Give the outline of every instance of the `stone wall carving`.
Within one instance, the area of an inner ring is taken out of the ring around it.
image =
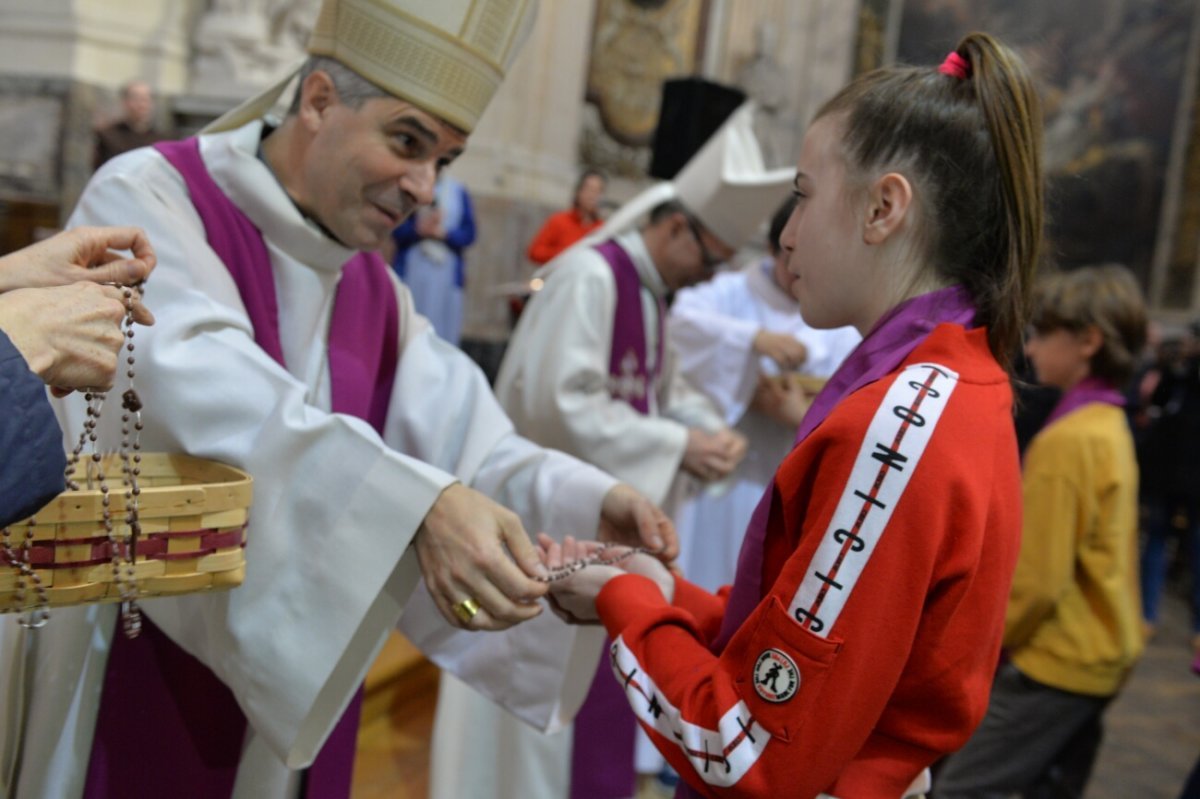
[[[588,104],[581,143],[583,162],[612,174],[633,177],[643,175],[650,158],[649,147],[658,121],[662,82],[669,78],[690,75],[697,71],[708,3],[685,0],[597,0],[586,95]]]
[[[743,63],[735,76],[735,84],[756,102],[755,131],[762,149],[764,163],[769,167],[779,167],[791,162],[794,155],[793,105],[788,94],[785,74],[776,53],[778,37],[776,24],[762,19],[755,28],[755,47],[753,53]]]
[[[232,102],[243,100],[281,78],[303,58],[308,38],[316,21],[320,0],[212,0],[210,7],[198,20],[193,37],[194,48],[190,94],[201,97],[226,98]]]

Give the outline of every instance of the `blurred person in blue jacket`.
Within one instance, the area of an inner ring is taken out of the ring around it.
[[[393,231],[392,240],[395,246],[395,254],[390,260],[392,267],[411,291],[417,311],[429,319],[440,337],[457,346],[460,339],[463,315],[464,263],[463,253],[476,239],[476,230],[472,206],[468,192],[460,182],[442,173],[438,180],[433,204],[415,213]]]

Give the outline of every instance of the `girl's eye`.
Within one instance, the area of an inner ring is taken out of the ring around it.
[[[797,189],[793,189],[792,196],[798,200],[804,199],[808,198],[806,194]]]

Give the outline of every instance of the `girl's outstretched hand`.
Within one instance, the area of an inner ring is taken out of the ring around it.
[[[669,603],[674,593],[674,575],[656,557],[643,553],[633,553],[610,564],[592,563],[550,583],[549,599],[552,610],[567,622],[575,624],[595,624],[600,622],[595,605],[596,597],[609,580],[624,573],[639,574],[653,580]],[[579,541],[568,535],[561,545],[545,533],[540,533],[538,537],[539,553],[546,568],[553,573],[578,561],[599,556],[608,561],[618,557],[629,548],[610,546],[592,541]]]

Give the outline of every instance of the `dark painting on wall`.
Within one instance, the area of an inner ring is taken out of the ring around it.
[[[1198,3],[1189,0],[905,0],[899,30],[898,61],[915,64],[938,64],[965,33],[980,29],[996,35],[1022,52],[1039,82],[1045,107],[1050,256],[1065,269],[1099,261],[1128,264],[1148,288],[1168,180],[1181,179],[1166,173],[1182,105],[1189,48]]]

